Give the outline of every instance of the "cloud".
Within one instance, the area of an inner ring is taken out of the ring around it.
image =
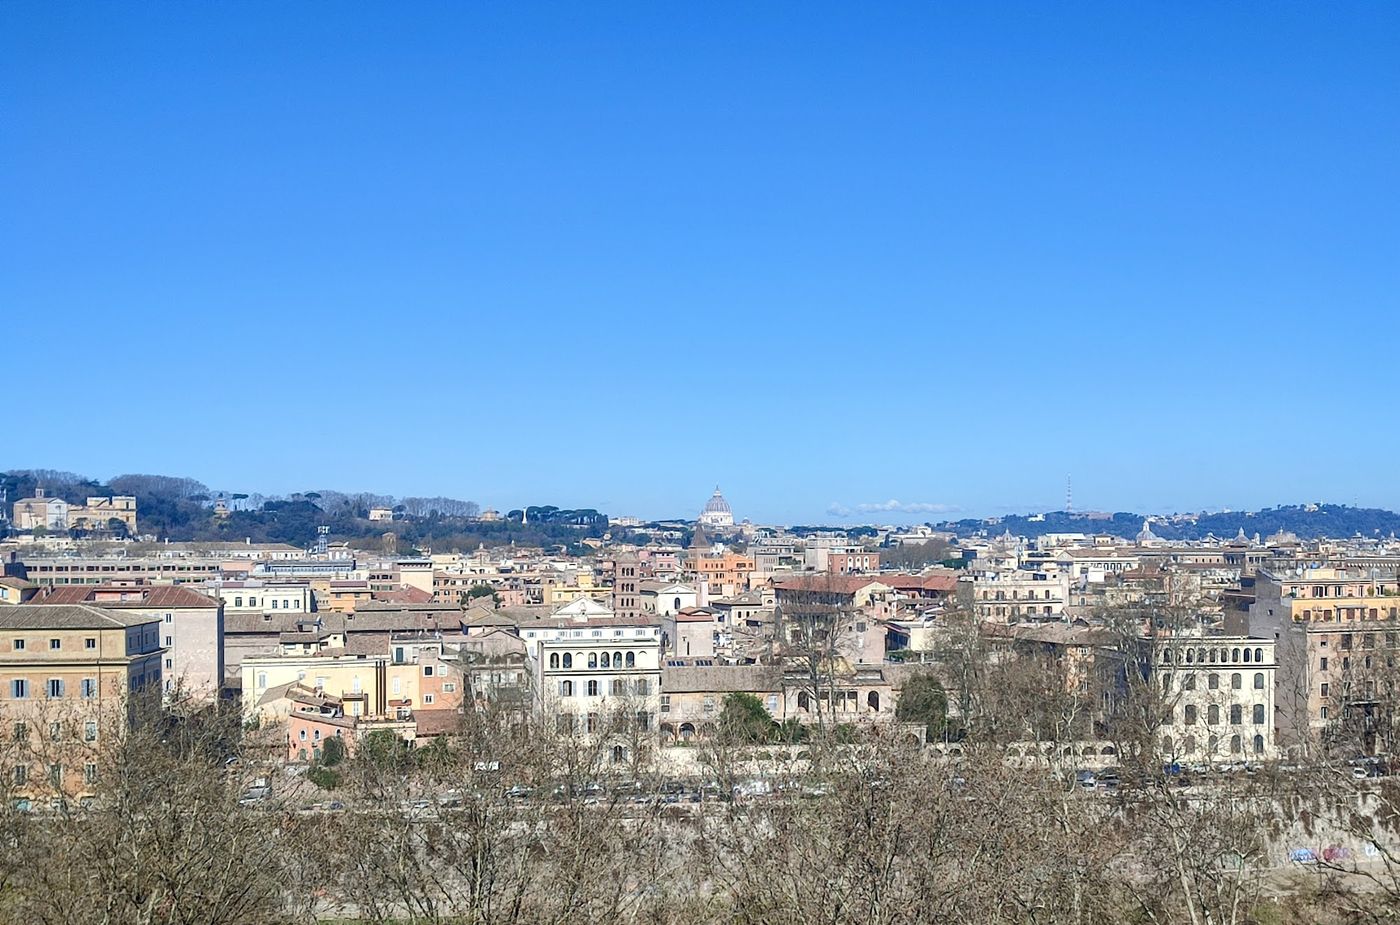
[[[946,514],[959,512],[962,508],[958,505],[924,502],[904,502],[894,499],[881,502],[869,502],[857,504],[852,507],[836,502],[828,506],[827,513],[833,516],[848,517],[859,515],[882,513],[917,514]]]

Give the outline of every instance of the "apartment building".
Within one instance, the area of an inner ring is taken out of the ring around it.
[[[1173,635],[1151,639],[1153,678],[1160,686],[1171,716],[1160,731],[1160,747],[1164,761],[1209,762],[1272,759],[1280,753],[1275,738],[1276,647],[1273,640],[1246,636]]]
[[[531,657],[542,708],[554,714],[561,729],[568,728],[590,733],[599,732],[610,714],[623,710],[644,731],[653,731],[657,708],[661,658],[661,627],[647,620],[624,619],[597,602],[583,598],[555,612],[551,617],[522,624],[520,634]]]
[[[415,710],[455,709],[460,703],[464,688],[455,657],[447,655],[441,634],[408,632],[391,634],[387,640],[377,635],[356,636],[328,629],[309,629],[281,633],[276,654],[245,656],[241,663],[243,710],[246,718],[272,721],[286,719],[293,706],[286,696],[296,684],[340,699],[348,716],[410,718]]]
[[[100,584],[123,582],[155,584],[181,584],[205,582],[222,577],[224,564],[223,559],[206,557],[168,557],[75,556],[26,556],[23,561],[24,577],[41,585]]]
[[[159,622],[146,614],[122,612],[81,605],[20,606],[0,607],[0,718],[8,741],[25,746],[9,754],[5,773],[11,774],[12,790],[22,800],[84,796],[96,781],[98,750],[129,720],[132,695],[161,687],[163,652]]]
[[[1393,668],[1400,625],[1400,586],[1394,572],[1319,566],[1276,570],[1260,569],[1255,575],[1254,598],[1247,611],[1248,633],[1276,641],[1278,664],[1278,737],[1285,748],[1302,749],[1315,741],[1329,725],[1338,722],[1349,708],[1371,709],[1380,670]],[[1240,614],[1230,613],[1231,624],[1238,626]]]
[[[1037,622],[1056,622],[1064,619],[1064,610],[1069,594],[1069,576],[1061,571],[1013,569],[986,572],[958,579],[958,599],[961,604],[973,608],[978,617],[986,621],[1004,623]]]
[[[32,600],[30,604],[45,606],[87,605],[154,621],[159,624],[163,657],[163,689],[168,694],[180,693],[196,700],[210,701],[218,696],[224,681],[224,611],[220,601],[183,586],[121,585],[71,585],[49,588]]]

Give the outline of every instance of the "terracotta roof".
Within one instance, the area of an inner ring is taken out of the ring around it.
[[[380,602],[402,604],[415,604],[430,603],[434,601],[434,596],[430,593],[415,587],[408,586],[389,591],[378,591],[373,593],[374,600]]]
[[[866,587],[875,584],[884,584],[880,576],[848,576],[824,574],[814,574],[779,579],[774,582],[774,587],[779,590],[788,591],[822,593],[853,594]]]
[[[168,585],[68,585],[52,587],[32,603],[41,604],[89,604],[106,608],[165,608],[180,609],[201,608],[216,609],[220,601],[182,586]]]
[[[458,730],[462,722],[462,717],[457,711],[449,709],[438,709],[436,710],[416,710],[413,714],[418,736],[433,736],[447,734]]]

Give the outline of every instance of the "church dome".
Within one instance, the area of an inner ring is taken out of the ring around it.
[[[703,513],[732,513],[730,506],[721,493],[718,487],[703,508]]]
[[[701,524],[720,527],[733,527],[734,519],[730,506],[717,487],[714,493],[704,506],[699,519]]]

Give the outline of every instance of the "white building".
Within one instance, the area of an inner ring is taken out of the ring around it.
[[[1246,636],[1177,636],[1153,639],[1153,675],[1164,696],[1164,705],[1170,708],[1170,719],[1160,728],[1159,741],[1163,758],[1184,763],[1204,763],[1270,759],[1278,755],[1275,739],[1275,685],[1277,665],[1273,640]]]
[[[697,590],[685,584],[661,581],[642,581],[639,587],[639,595],[643,611],[662,617],[672,616],[685,609],[697,606]]]
[[[581,598],[556,611],[550,618],[523,624],[519,633],[525,641],[540,698],[540,708],[554,715],[560,728],[574,728],[588,733],[601,731],[609,720],[621,713],[644,731],[653,732],[659,706],[661,627],[645,618],[627,619],[617,617],[611,609],[588,598]]]

